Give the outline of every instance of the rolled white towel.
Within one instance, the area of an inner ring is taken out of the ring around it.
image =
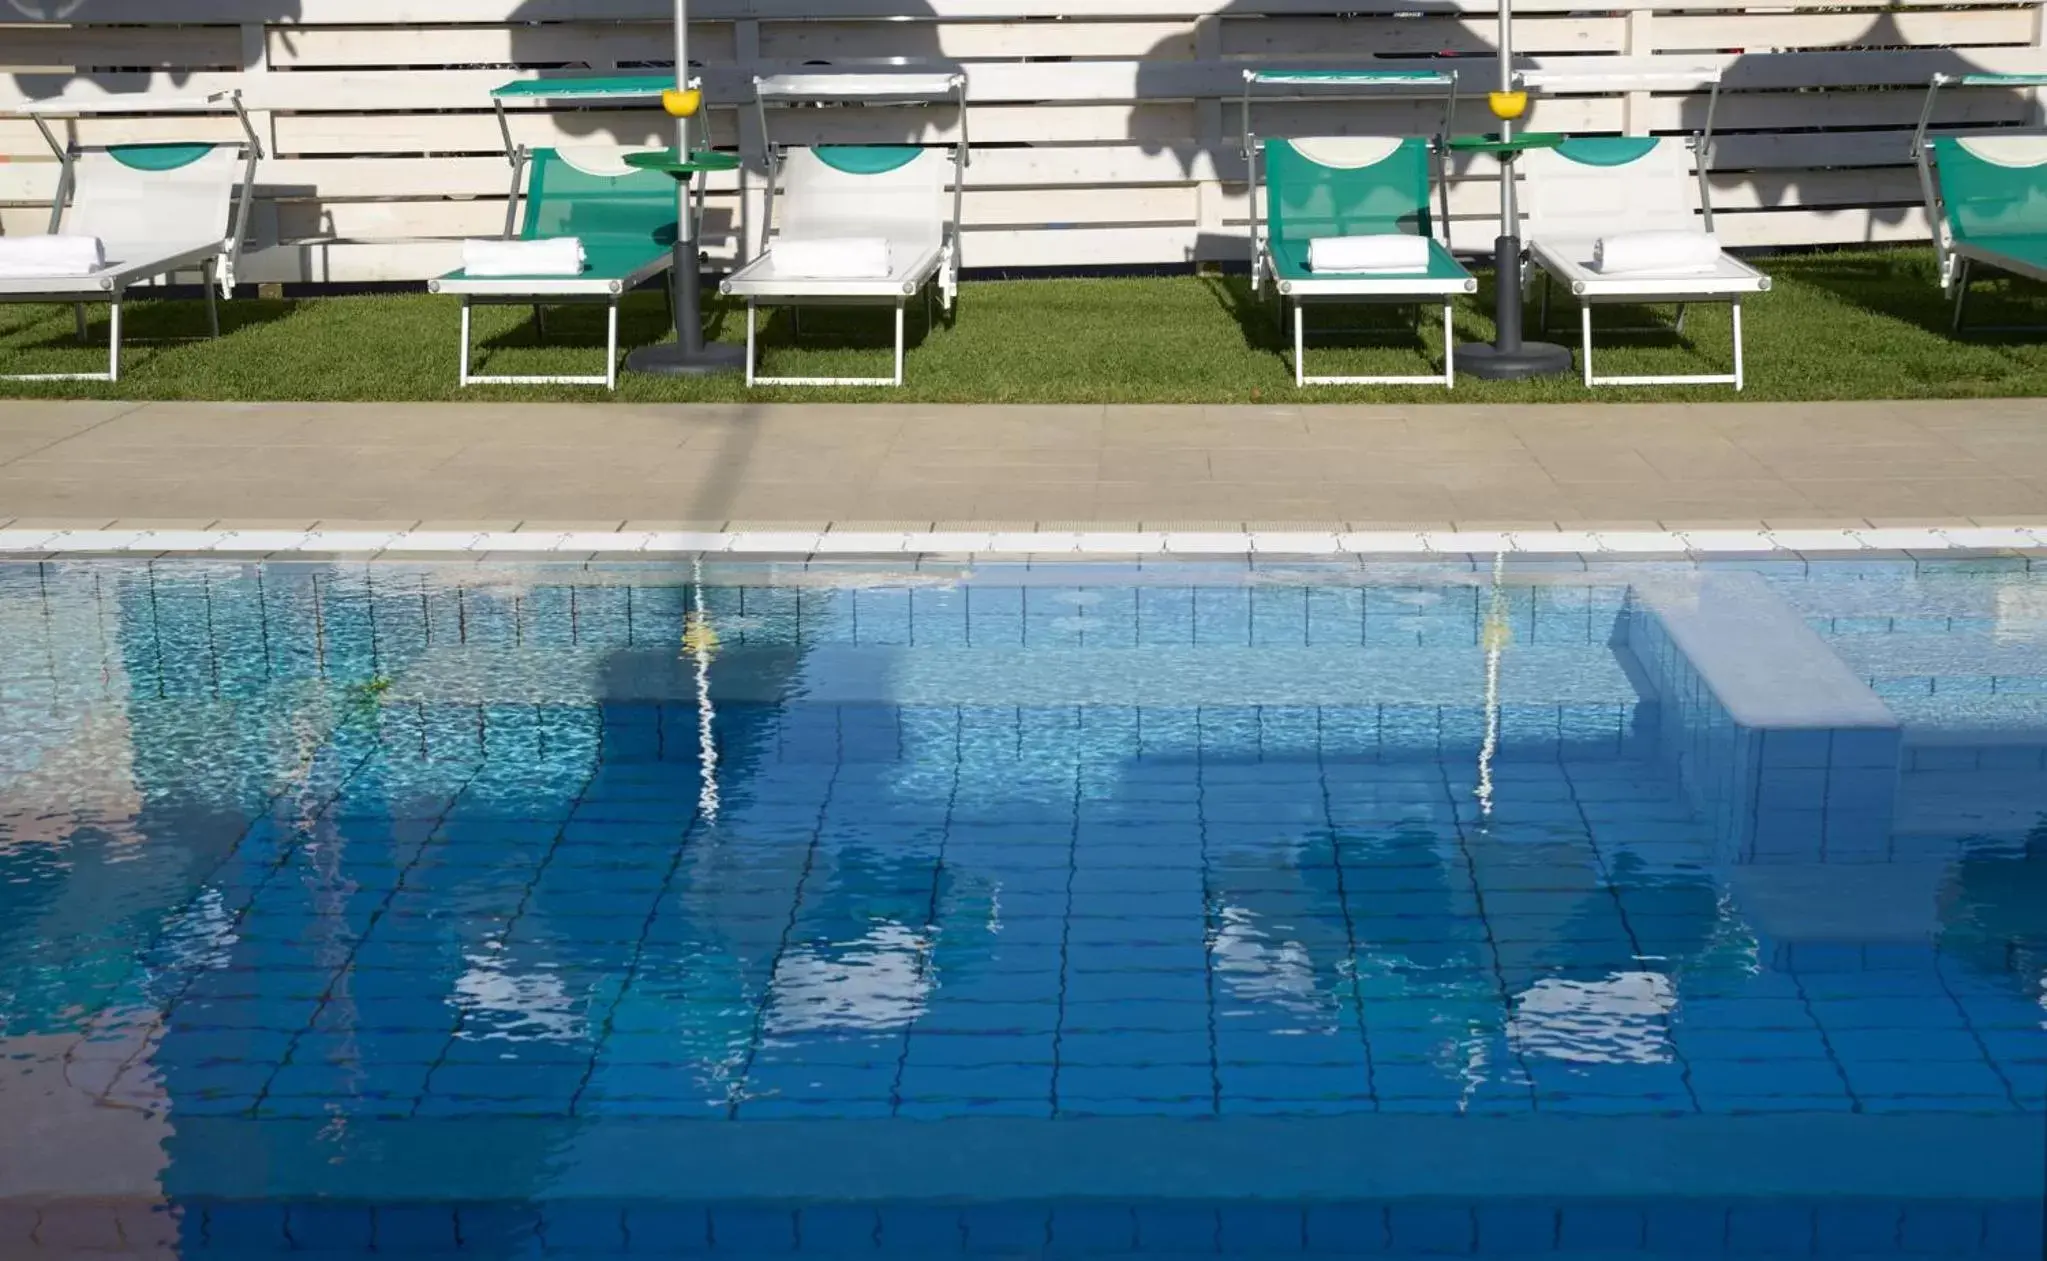
[[[0,237],[0,277],[22,278],[84,276],[105,267],[105,249],[101,238],[78,235],[29,235]]]
[[[1427,271],[1430,258],[1429,241],[1426,237],[1397,233],[1374,234],[1310,239],[1307,265],[1312,272],[1345,273],[1411,273]]]
[[[1702,231],[1680,230],[1650,230],[1617,234],[1600,238],[1593,244],[1592,267],[1603,274],[1665,275],[1687,275],[1709,273],[1715,270],[1721,256],[1721,249],[1714,235]]]
[[[586,257],[581,240],[571,237],[529,240],[470,239],[463,242],[463,270],[472,277],[576,276],[585,269]]]
[[[799,238],[777,237],[768,246],[777,274],[784,277],[819,279],[886,279],[892,272],[890,243],[882,238]]]

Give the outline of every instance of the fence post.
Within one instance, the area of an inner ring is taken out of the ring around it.
[[[764,249],[768,220],[765,177],[766,137],[761,132],[757,112],[744,100],[734,102],[741,163],[738,173],[739,222],[734,233],[734,269],[756,257]],[[735,63],[742,80],[749,81],[759,70],[761,42],[760,20],[748,18],[733,23]]]
[[[1212,255],[1218,253],[1223,229],[1224,195],[1219,177],[1224,143],[1223,102],[1221,97],[1202,97],[1196,104],[1197,151],[1192,157],[1195,162],[1207,161],[1210,169],[1196,183],[1196,234],[1192,261],[1200,264],[1218,260],[1201,256],[1205,246]],[[1216,62],[1222,60],[1221,15],[1212,12],[1196,17],[1194,29],[1194,53],[1197,62]]]
[[[1648,0],[1633,0],[1634,6],[1628,10],[1626,21],[1625,52],[1630,57],[1650,57],[1656,52],[1652,38],[1653,10],[1648,7]],[[1645,91],[1630,91],[1625,94],[1623,112],[1623,133],[1632,136],[1647,135],[1651,95]]]
[[[258,165],[257,188],[260,195],[265,165],[277,158],[276,130],[273,111],[267,107],[262,80],[271,72],[266,24],[259,21],[239,24],[242,85],[250,122],[264,149],[264,163]],[[275,200],[258,196],[247,224],[239,280],[263,275],[263,250],[281,245],[281,229]],[[280,296],[268,291],[275,286],[265,286],[262,296]]]
[[[2036,1],[2033,5],[2032,44],[2036,49],[2047,47],[2047,2]],[[2030,124],[2037,127],[2047,125],[2047,88],[2034,88],[2031,93],[2032,106]]]

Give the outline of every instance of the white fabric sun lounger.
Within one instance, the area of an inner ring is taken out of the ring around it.
[[[1702,173],[1711,136],[1711,105],[1704,130],[1690,144],[1682,137],[1576,137],[1553,149],[1534,149],[1522,155],[1530,260],[1549,278],[1563,283],[1580,302],[1581,368],[1585,385],[1730,384],[1738,391],[1744,383],[1741,301],[1770,288],[1770,278],[1722,250],[1709,269],[1685,274],[1605,273],[1593,264],[1600,238],[1643,231],[1712,232],[1710,188]],[[1599,377],[1593,369],[1592,310],[1596,305],[1674,303],[1679,307],[1677,330],[1682,331],[1685,304],[1724,301],[1731,307],[1733,360],[1731,373]],[[1618,75],[1576,70],[1527,72],[1521,77],[1529,86],[1561,91],[1660,86],[1718,86],[1717,69]],[[1548,289],[1545,283],[1541,320],[1546,327]]]
[[[105,265],[76,275],[0,277],[0,303],[74,303],[81,339],[85,330],[85,304],[103,302],[110,304],[109,363],[104,373],[5,374],[0,380],[119,380],[123,305],[131,288],[193,270],[201,273],[211,334],[220,334],[215,289],[230,295],[251,206],[256,165],[264,154],[237,92],[203,98],[173,99],[111,96],[88,101],[53,100],[33,103],[14,111],[33,119],[60,162],[60,177],[49,220],[49,232],[98,238],[104,243]],[[242,121],[244,144],[207,142],[128,144],[85,147],[60,143],[48,120],[104,114],[188,113],[232,111]]]
[[[958,143],[944,147],[908,145],[822,145],[769,152],[768,204],[771,229],[763,252],[721,282],[721,293],[747,301],[747,385],[902,385],[905,353],[905,308],[910,299],[933,288],[949,311],[958,289],[960,185],[968,156],[964,122]],[[770,377],[757,372],[756,309],[764,305],[880,305],[894,307],[893,373],[885,377]],[[964,119],[966,79],[958,74],[839,74],[778,75],[755,79],[765,135],[766,104],[771,101],[957,101]],[[887,271],[861,276],[823,275],[784,263],[788,250],[778,257],[778,242],[871,242],[887,242]]]

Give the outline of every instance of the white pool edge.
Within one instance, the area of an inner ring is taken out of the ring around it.
[[[266,555],[555,554],[715,553],[736,556],[925,555],[1127,557],[1135,555],[1413,556],[1486,554],[1635,557],[1684,555],[1759,556],[1823,553],[2047,550],[2047,523],[2017,527],[1963,527],[1657,531],[1363,531],[1345,532],[1219,531],[937,531],[933,532],[811,531],[450,531],[446,530],[0,529],[0,557],[75,554],[257,553]]]

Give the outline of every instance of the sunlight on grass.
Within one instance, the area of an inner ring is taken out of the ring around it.
[[[1735,398],[1725,387],[1582,388],[1576,377],[1531,383],[1491,383],[1461,377],[1456,387],[1293,387],[1290,341],[1269,295],[1256,300],[1241,276],[1151,278],[1008,280],[966,284],[955,315],[927,320],[921,303],[912,305],[904,389],[745,388],[738,378],[699,381],[622,376],[617,395],[572,387],[455,389],[457,302],[422,294],[231,302],[222,308],[224,337],[206,340],[200,301],[139,302],[130,307],[122,383],[3,383],[9,396],[248,400],[618,399],[622,401],[1253,402],[1476,402]],[[2047,336],[2014,333],[1952,339],[1927,249],[1785,255],[1761,260],[1776,288],[1746,305],[1749,400],[2008,396],[2047,393]],[[1425,374],[1441,363],[1441,331],[1433,313],[1389,308],[1316,308],[1310,312],[1310,364],[1317,373]],[[762,316],[763,370],[786,375],[879,375],[888,371],[890,316],[886,309],[821,309]],[[600,372],[604,323],[599,307],[551,308],[542,339],[529,307],[477,309],[478,370],[515,375]],[[0,372],[94,371],[104,363],[105,308],[96,311],[85,343],[77,340],[68,306],[0,307]],[[1694,306],[1684,333],[1617,334],[1599,345],[1602,374],[1725,371],[1732,354],[1726,306]],[[1970,317],[1989,325],[2047,321],[2038,288],[2001,279],[1984,282]],[[664,335],[660,295],[645,291],[628,299],[620,336],[628,349]],[[1459,339],[1490,338],[1490,288],[1457,307]],[[1595,327],[1669,323],[1671,308],[1599,310]],[[713,302],[707,330],[719,340],[743,342],[745,311]],[[1576,310],[1564,299],[1552,313],[1553,339],[1575,343]]]

